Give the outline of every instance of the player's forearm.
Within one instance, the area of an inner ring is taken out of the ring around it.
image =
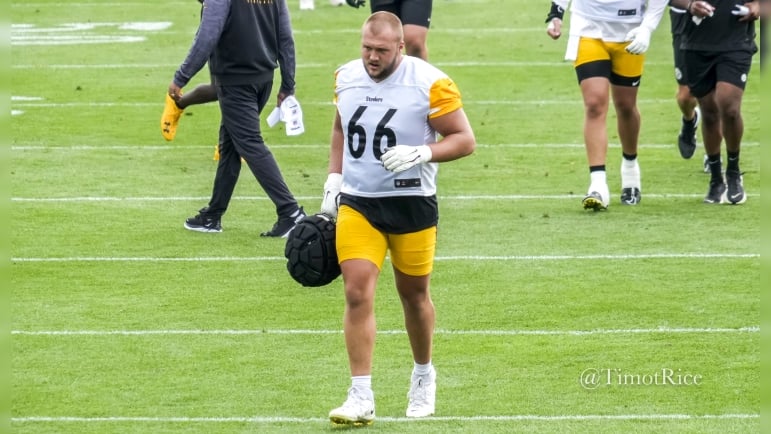
[[[331,143],[330,148],[328,168],[328,173],[342,173],[343,148],[344,140],[342,128],[339,114],[336,114],[330,140]]]

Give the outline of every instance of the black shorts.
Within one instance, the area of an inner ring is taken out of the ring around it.
[[[682,39],[682,35],[673,33],[672,38],[675,79],[679,85],[686,86],[688,82],[687,81],[686,69],[684,51],[680,49]]]
[[[432,9],[432,0],[370,0],[371,12],[385,11],[393,13],[399,17],[403,24],[416,25],[429,28],[430,24]]]
[[[689,50],[684,50],[684,56],[686,68],[688,72],[687,81],[691,94],[698,98],[703,97],[715,89],[717,82],[726,82],[744,90],[751,67],[753,52],[749,51],[723,51],[713,52]]]

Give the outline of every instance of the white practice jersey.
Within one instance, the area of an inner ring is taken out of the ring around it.
[[[387,148],[398,144],[418,146],[437,142],[437,133],[429,124],[429,119],[449,113],[463,107],[460,94],[454,82],[443,72],[419,58],[404,55],[399,66],[386,80],[375,82],[369,76],[361,59],[354,60],[340,67],[335,73],[335,102],[341,119],[344,139],[341,193],[370,198],[401,196],[430,196],[436,193],[437,163],[420,164],[403,172],[395,173],[386,170],[379,159]]]
[[[648,21],[648,27],[653,31],[657,26],[666,8],[668,0],[572,0],[553,0],[567,11],[569,5],[572,14],[569,33],[572,38],[585,37],[599,39],[608,42],[624,42],[628,32],[634,28]],[[565,57],[570,60],[574,60],[574,55]]]

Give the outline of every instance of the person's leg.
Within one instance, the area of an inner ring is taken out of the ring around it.
[[[732,204],[740,204],[746,202],[746,196],[743,186],[743,177],[740,169],[739,162],[744,125],[741,113],[741,105],[743,90],[731,84],[719,81],[716,88],[715,97],[717,104],[720,109],[720,118],[723,136],[726,144],[726,167],[725,171],[726,189],[726,202]]]
[[[375,287],[379,273],[377,266],[367,259],[350,259],[340,264],[345,284],[345,299],[346,303],[344,317],[344,333],[350,368],[352,376],[371,375],[372,363],[372,357],[374,349],[376,329],[374,310],[374,301]]]
[[[423,26],[407,24],[403,26],[404,32],[405,50],[407,55],[418,57],[426,61],[428,57],[427,39],[428,28]]]
[[[217,90],[213,83],[208,83],[206,84],[201,84],[197,86],[190,91],[183,93],[181,97],[176,102],[178,107],[183,110],[192,105],[206,104],[207,103],[217,101]]]
[[[196,216],[186,219],[184,227],[189,230],[201,232],[222,232],[221,217],[226,211],[240,173],[241,168],[240,159],[234,148],[233,143],[225,127],[220,125],[220,141],[221,154],[214,179],[211,198],[208,205],[200,210]]]
[[[698,100],[692,96],[687,85],[682,84],[678,84],[676,95],[676,101],[682,115],[683,122],[692,122],[696,116],[696,110],[698,106]]]
[[[622,149],[621,176],[621,192],[620,203],[627,205],[635,205],[641,202],[641,182],[640,169],[637,157],[639,143],[640,119],[640,114],[636,104],[637,99],[638,87],[613,85],[612,90],[614,105],[617,117],[617,126]]]
[[[435,318],[434,306],[430,297],[429,290],[430,275],[420,276],[410,276],[394,268],[395,281],[404,312],[405,324],[415,362],[421,364],[430,363],[432,354],[432,341]]]
[[[163,137],[168,141],[174,140],[180,118],[185,109],[191,105],[203,104],[216,101],[217,99],[217,92],[215,80],[211,75],[211,82],[206,84],[202,84],[195,87],[191,91],[182,93],[176,100],[167,95],[163,113],[161,119],[161,129]]]
[[[398,14],[403,24],[406,55],[418,57],[424,60],[428,60],[427,38],[431,20],[432,10],[432,0],[403,0]]]
[[[580,88],[584,105],[584,122],[583,129],[586,155],[590,173],[590,185],[582,202],[583,209],[591,209],[597,211],[605,209],[609,206],[609,193],[607,184],[606,163],[608,141],[606,129],[606,124],[610,95],[610,80],[612,72],[611,56],[606,43],[601,40],[581,37],[578,43],[576,58],[574,65]]]
[[[715,99],[715,92],[713,91],[699,98],[699,105],[701,110],[702,122],[702,136],[707,157],[706,165],[711,175],[708,192],[704,199],[704,203],[717,204],[722,202],[726,187],[723,176],[722,170],[721,147],[723,137],[722,134],[720,118],[720,111]]]
[[[220,154],[208,209],[208,214],[213,216],[220,217],[225,213],[227,209],[236,185],[240,175],[241,167],[240,158],[233,142],[232,138],[223,121],[223,125],[221,125],[219,138],[220,148]]]
[[[680,111],[682,116],[681,127],[678,137],[678,148],[682,158],[686,159],[690,159],[693,155],[697,147],[697,130],[700,122],[697,99],[691,94],[687,84],[687,69],[684,57],[684,51],[680,49],[682,34],[673,35],[673,53],[675,68],[675,78],[678,85],[676,93],[676,102]]]
[[[715,91],[714,96],[715,102],[718,108],[722,134],[726,144],[726,148],[727,152],[739,152],[741,147],[741,140],[743,135],[744,127],[743,119],[741,113],[741,105],[743,94],[743,90],[731,84],[723,82],[718,82]]]
[[[752,53],[738,52],[722,53],[716,69],[717,81],[715,91],[715,100],[720,112],[720,119],[722,132],[726,145],[726,166],[725,170],[726,188],[725,203],[740,204],[746,202],[746,195],[744,191],[742,175],[739,164],[741,145],[744,129],[744,124],[741,112],[741,106],[744,90],[751,66]]]
[[[402,304],[406,329],[412,350],[414,365],[411,377],[411,386],[408,395],[409,399],[406,415],[410,417],[426,417],[435,413],[436,373],[432,361],[433,336],[435,324],[435,309],[430,296],[429,286],[436,246],[436,226],[421,231],[405,234],[389,236],[389,243],[396,287]]]
[[[612,85],[613,102],[617,117],[617,127],[622,148],[622,152],[628,155],[637,155],[641,120],[639,111],[636,104],[638,91],[638,87],[620,86]]]
[[[632,55],[626,51],[626,43],[608,43],[608,48],[612,57],[611,91],[617,122],[617,129],[622,151],[622,160],[620,169],[621,181],[621,203],[625,205],[635,205],[641,202],[641,182],[640,169],[637,156],[638,152],[641,117],[637,105],[637,97],[642,78],[645,55]]]
[[[431,19],[432,9],[432,0],[414,0],[386,1],[370,0],[370,6],[371,12],[385,11],[390,12],[398,16],[402,22],[404,31],[405,51],[407,55],[418,57],[424,60],[428,59],[427,37]]]
[[[245,161],[253,174],[267,195],[275,205],[279,221],[287,220],[286,230],[281,230],[274,235],[264,236],[284,236],[295,224],[288,224],[288,220],[302,212],[284,180],[283,176],[273,155],[262,139],[260,124],[260,114],[270,95],[271,89],[270,83],[260,85],[220,86],[219,98],[220,104],[223,108],[222,119],[236,151]]]
[[[580,87],[584,105],[584,119],[583,130],[587,160],[589,166],[597,166],[606,164],[608,137],[607,139],[606,124],[607,114],[609,103],[609,83],[607,79],[602,77],[593,77],[581,81]]]
[[[584,106],[584,120],[583,129],[587,161],[590,171],[590,185],[582,202],[585,209],[601,210],[606,208],[609,204],[609,190],[607,185],[606,164],[608,141],[606,129],[606,123],[609,100],[609,82],[607,78],[601,77],[591,77],[581,81],[580,85]]]
[[[343,405],[330,411],[329,416],[331,421],[336,424],[371,424],[375,417],[374,395],[371,386],[372,360],[375,345],[376,327],[374,308],[375,292],[376,285],[387,250],[386,236],[373,227],[361,213],[346,205],[341,205],[337,220],[336,247],[344,283],[345,299],[345,310],[343,320],[343,327],[352,383],[346,400]]]

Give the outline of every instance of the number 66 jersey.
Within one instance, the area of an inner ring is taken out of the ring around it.
[[[394,173],[385,169],[379,159],[387,149],[398,144],[416,146],[437,142],[437,133],[429,123],[429,119],[436,118],[461,108],[462,104],[460,93],[455,84],[445,73],[419,58],[404,55],[396,70],[384,80],[377,82],[370,78],[361,59],[354,60],[338,68],[335,74],[335,103],[340,116],[344,135],[342,193],[355,196],[373,198],[403,196],[431,196],[436,194],[437,163],[419,164],[401,173]]]

